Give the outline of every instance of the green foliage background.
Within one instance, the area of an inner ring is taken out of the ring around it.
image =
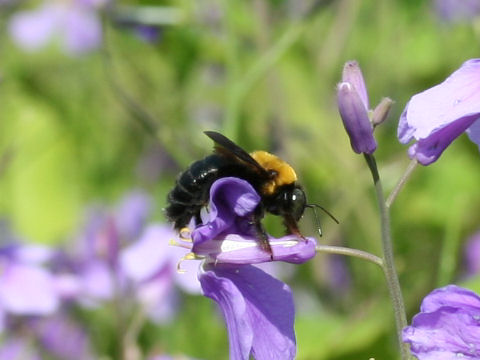
[[[368,1],[342,0],[326,2],[304,18],[296,12],[309,1],[236,1],[206,0],[202,1],[161,1],[153,4],[175,7],[182,15],[180,23],[163,27],[160,41],[152,45],[105,19],[104,49],[80,58],[62,56],[54,46],[34,54],[23,53],[9,40],[6,25],[10,14],[1,14],[0,69],[0,213],[21,236],[33,242],[56,244],[66,240],[80,224],[85,205],[99,199],[111,204],[132,187],[143,187],[156,196],[156,220],[164,221],[161,210],[177,173],[191,162],[211,152],[211,142],[201,131],[216,129],[248,149],[263,149],[275,152],[293,164],[311,202],[322,204],[340,219],[340,226],[322,216],[324,235],[320,243],[343,245],[380,254],[379,222],[370,175],[362,157],[352,152],[336,108],[336,90],[345,60],[358,59],[366,79],[372,108],[386,95],[396,101],[388,122],[377,128],[377,160],[387,192],[391,190],[409,163],[405,147],[395,138],[398,119],[410,96],[438,83],[468,59],[479,56],[480,22],[445,24],[435,16],[430,1]],[[466,237],[480,228],[480,161],[477,146],[462,135],[432,166],[418,168],[392,208],[392,221],[397,267],[410,318],[418,309],[420,301],[431,289],[453,282],[462,283],[462,247]],[[382,274],[376,266],[357,259],[344,259],[351,278],[348,289],[337,291],[328,273],[328,258],[322,255],[299,267],[289,282],[298,296],[296,328],[299,359],[398,359],[392,312]],[[155,348],[205,359],[219,359],[228,357],[228,342],[221,317],[208,299],[191,297],[185,300],[182,312],[171,325],[163,328],[147,325],[139,338],[145,349]],[[308,212],[300,224],[305,235],[316,235],[316,226]],[[107,336],[96,345],[108,353],[109,320],[107,315],[95,318],[103,323]],[[281,234],[280,222],[268,217],[267,226],[273,234]],[[472,289],[480,290],[480,278],[468,281]]]

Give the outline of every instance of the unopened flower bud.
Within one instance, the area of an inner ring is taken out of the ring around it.
[[[372,123],[374,127],[381,124],[382,123],[386,120],[389,114],[391,108],[394,103],[395,102],[391,99],[387,97],[386,97],[381,100],[381,101],[376,107],[373,112],[372,117]]]
[[[347,62],[344,66],[342,77],[342,82],[346,82],[350,84],[355,89],[359,96],[362,102],[367,110],[369,109],[369,102],[368,95],[365,82],[361,70],[357,61],[353,60]]]
[[[349,82],[343,82],[338,85],[337,92],[337,97],[339,112],[346,130],[350,138],[352,149],[357,153],[365,153],[372,154],[376,149],[377,145],[373,135],[373,129],[368,115],[368,111],[356,89]]]

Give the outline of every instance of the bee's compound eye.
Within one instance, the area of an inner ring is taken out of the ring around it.
[[[302,189],[298,188],[295,188],[291,193],[289,206],[290,206],[289,212],[297,221],[300,219],[303,214],[306,204],[306,199],[305,194]]]

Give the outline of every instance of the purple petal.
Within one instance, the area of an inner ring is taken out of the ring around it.
[[[158,274],[154,278],[149,281],[139,285],[136,292],[137,298],[144,308],[150,319],[159,324],[164,324],[170,322],[177,312],[179,305],[179,297],[173,283],[174,275],[173,277],[174,268],[168,267]]]
[[[454,285],[450,285],[443,288],[435,290],[425,297],[421,307],[421,312],[413,317],[412,326],[406,327],[403,331],[403,340],[411,345],[411,351],[418,359],[423,360],[465,358],[477,360],[480,356],[480,297],[471,291]]]
[[[253,188],[247,181],[238,178],[230,177],[225,177],[214,182],[210,190],[210,205],[209,218],[207,224],[198,227],[193,231],[192,236],[195,246],[203,242],[217,237],[224,233],[230,234],[242,232],[242,225],[247,225],[249,221],[248,217],[255,209],[260,201],[260,197]]]
[[[137,190],[132,192],[123,198],[116,212],[115,218],[115,222],[119,230],[119,233],[124,237],[128,239],[132,239],[139,236],[151,211],[152,205],[152,199],[145,193]]]
[[[71,6],[66,12],[63,25],[64,31],[63,46],[66,53],[72,55],[79,55],[88,52],[97,48],[100,46],[102,39],[102,30],[100,20],[97,13],[82,6]]]
[[[208,262],[238,264],[255,264],[272,261],[272,256],[259,246],[259,240],[255,238],[250,238],[234,234],[231,234],[220,240],[211,240],[194,246],[194,254],[206,256]],[[294,235],[288,235],[281,238],[269,238],[270,243],[273,255],[273,261],[283,261],[298,264],[306,262],[316,255],[316,242],[314,238],[301,239]]]
[[[410,155],[415,156],[425,165],[435,161],[450,143],[464,131],[480,118],[480,59],[473,59],[466,62],[442,83],[412,97],[406,107],[400,119],[398,131],[399,142],[408,143],[413,137],[420,143],[410,149]],[[477,125],[474,129],[472,139],[477,140]]]
[[[56,359],[83,360],[87,360],[94,359],[90,347],[89,340],[85,331],[79,326],[71,320],[62,315],[58,315],[53,317],[38,320],[33,322],[32,326],[38,340],[43,350],[47,351],[49,355],[53,355]]]
[[[421,312],[432,312],[446,306],[448,307],[459,308],[466,310],[473,308],[480,314],[480,297],[472,291],[453,285],[450,285],[433,291],[428,295],[426,296],[421,305]]]
[[[111,0],[74,0],[76,5],[83,6],[89,8],[94,8],[99,9],[104,7],[111,3]]]
[[[480,323],[477,316],[472,315],[455,308],[448,307],[444,307],[437,311],[429,313],[421,313],[415,316],[412,322],[412,326],[405,328],[403,332],[403,338],[404,342],[410,343],[411,351],[420,360],[456,359],[457,358],[478,359],[480,356]]]
[[[0,334],[2,334],[6,327],[6,315],[3,308],[0,305]],[[2,359],[1,355],[0,358],[1,359]],[[0,352],[1,354],[1,349]]]
[[[453,140],[454,140],[466,130],[478,119],[478,115],[474,115],[467,117],[461,118],[432,133],[431,135],[424,139],[421,139],[416,143],[410,147],[408,152],[410,157],[415,158],[423,165],[428,165],[436,161]]]
[[[200,283],[197,276],[198,269],[200,265],[200,261],[196,260],[188,260],[181,262],[180,267],[184,272],[175,272],[174,274],[176,285],[182,290],[188,293],[193,295],[197,295],[201,294],[201,288]],[[177,263],[185,253],[185,249],[177,248],[179,249],[175,251],[183,250],[182,255],[177,257]]]
[[[342,77],[342,81],[350,84],[355,90],[359,96],[364,106],[368,111],[369,107],[369,103],[368,94],[362,72],[357,61],[350,61],[345,64],[343,71]]]
[[[14,314],[23,315],[47,315],[53,313],[57,308],[59,304],[58,298],[55,289],[53,278],[50,273],[41,268],[34,266],[15,264],[8,264],[0,277],[0,303],[5,310]]]
[[[105,300],[109,299],[113,296],[114,288],[114,281],[112,272],[105,262],[98,261],[90,261],[79,274],[81,284],[82,294],[85,298],[80,299],[86,306],[95,305],[96,300]]]
[[[480,121],[475,121],[466,131],[467,134],[471,141],[475,143],[479,148],[480,151]]]
[[[79,239],[78,244],[79,249],[77,249],[78,257],[87,262],[93,259],[99,259],[106,260],[110,266],[113,266],[117,263],[119,254],[120,242],[119,236],[116,225],[113,218],[105,215],[105,212],[101,211],[97,209],[97,210],[91,212],[88,219],[85,232],[81,239]]]
[[[18,337],[13,338],[8,338],[3,341],[0,346],[0,359],[5,360],[41,360],[42,358],[35,351],[32,347],[31,341],[28,341]]]
[[[52,248],[40,245],[35,245],[32,244],[28,245],[19,246],[16,250],[14,255],[16,260],[22,263],[34,265],[39,265],[48,261],[51,259],[54,253]]]
[[[35,10],[20,12],[12,16],[9,26],[9,31],[14,41],[18,46],[27,51],[35,51],[45,46],[50,41],[52,37],[58,30],[63,11],[63,7],[52,3],[48,3]]]
[[[210,193],[210,211],[204,225],[199,226],[192,232],[193,245],[192,252],[207,259],[207,262],[215,262],[241,264],[254,264],[272,260],[271,254],[262,249],[252,227],[251,220],[252,215],[260,201],[260,197],[247,181],[237,178],[222,178],[212,185]],[[316,243],[314,239],[301,239],[292,234],[279,239],[269,238],[273,253],[273,260],[286,261],[293,263],[302,263],[314,256]]]
[[[139,241],[122,250],[120,257],[120,264],[126,275],[135,281],[144,281],[151,277],[169,262],[171,259],[169,252],[170,248],[169,244],[169,240],[177,237],[170,227],[162,225],[150,225],[144,232]]]
[[[159,38],[161,33],[161,29],[159,26],[145,25],[138,25],[136,26],[135,27],[135,31],[138,36],[143,40],[148,43],[152,43],[156,42]]]
[[[208,266],[199,276],[205,296],[210,297],[219,304],[226,322],[230,341],[230,360],[248,359],[250,355],[258,359],[294,359],[296,352],[296,346],[294,330],[294,308],[292,294],[287,285],[275,279],[257,268],[248,265],[237,268],[225,266]]]
[[[474,18],[480,14],[480,2],[477,0],[435,0],[435,9],[439,17],[448,22],[453,22],[469,20]]]
[[[346,81],[338,85],[337,95],[338,107],[345,129],[349,136],[352,149],[357,153],[365,153],[372,154],[376,149],[377,145],[373,135],[373,128],[370,122],[367,109],[363,103],[358,93],[352,85]]]
[[[81,280],[77,275],[69,274],[60,274],[54,276],[54,282],[56,291],[61,299],[67,300],[71,300],[75,299],[82,294],[82,284]]]
[[[397,132],[397,136],[399,140],[402,144],[406,144],[411,141],[415,133],[415,127],[409,125],[407,118],[407,114],[409,105],[409,103],[407,103],[400,117]]]

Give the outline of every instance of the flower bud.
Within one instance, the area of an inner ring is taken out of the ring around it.
[[[343,82],[338,85],[337,92],[337,97],[339,112],[346,130],[350,138],[350,142],[353,150],[357,153],[365,153],[372,154],[376,149],[377,145],[373,135],[373,129],[368,116],[368,111],[355,87],[350,82]]]
[[[376,107],[373,112],[372,117],[372,123],[374,127],[381,124],[382,123],[386,120],[389,114],[391,108],[394,103],[395,102],[391,99],[387,97],[386,97],[381,100],[381,101]]]
[[[344,66],[342,77],[342,82],[346,82],[350,84],[355,90],[358,94],[362,102],[367,110],[369,109],[369,102],[368,95],[365,82],[360,68],[358,62],[353,60],[354,61],[348,61]]]

